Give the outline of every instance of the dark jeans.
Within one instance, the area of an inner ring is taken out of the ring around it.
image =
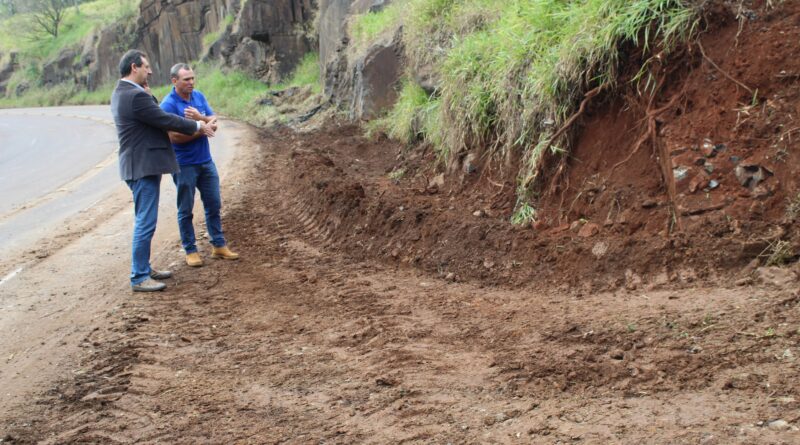
[[[215,163],[212,161],[204,164],[180,166],[181,172],[172,176],[177,189],[178,224],[183,248],[187,254],[197,252],[196,240],[193,225],[193,209],[195,197],[195,190],[199,190],[204,209],[207,229],[212,245],[216,247],[221,247],[227,245],[222,230],[220,213],[221,205],[219,178]]]
[[[147,279],[151,271],[150,263],[151,243],[156,227],[160,192],[161,175],[153,175],[134,180],[125,181],[133,193],[135,222],[132,243],[132,266],[130,280],[132,285],[138,284]]]

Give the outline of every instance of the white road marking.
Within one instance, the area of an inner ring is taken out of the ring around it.
[[[6,275],[1,281],[0,279],[0,285],[2,285],[11,279],[24,269],[22,268],[24,267],[19,267],[19,268]]]

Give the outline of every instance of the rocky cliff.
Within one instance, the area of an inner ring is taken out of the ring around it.
[[[249,73],[267,82],[277,82],[292,71],[305,54],[316,49],[316,39],[312,30],[312,22],[316,8],[315,0],[142,0],[137,18],[121,22],[95,32],[76,47],[65,48],[56,57],[41,66],[41,82],[45,87],[69,81],[92,90],[119,77],[117,65],[121,53],[130,48],[142,49],[149,55],[153,70],[152,84],[157,85],[169,82],[169,69],[174,63],[201,60],[218,60],[227,65]],[[3,72],[14,69],[16,62],[10,60],[2,66]]]
[[[176,63],[198,60],[203,54],[203,42],[204,36],[218,31],[227,15],[235,15],[239,9],[240,0],[142,0],[140,7],[140,14],[138,19],[135,39],[131,46],[144,50],[150,57],[150,62],[153,68],[153,83],[157,85],[169,82],[169,68]]]
[[[307,52],[319,52],[321,77],[324,82],[325,97],[331,103],[348,112],[352,119],[369,119],[379,115],[395,102],[399,78],[404,70],[402,28],[390,29],[365,49],[355,51],[348,35],[348,24],[357,15],[380,10],[389,4],[389,0],[142,0],[137,15],[93,33],[79,45],[62,50],[58,55],[41,66],[41,85],[48,86],[64,83],[73,83],[93,90],[118,78],[118,58],[126,49],[139,48],[149,55],[153,71],[152,85],[160,85],[169,82],[169,69],[174,63],[201,60],[216,61],[233,68],[247,72],[268,83],[277,83],[291,73]],[[2,59],[0,70],[0,93],[4,90],[8,79],[19,65],[13,55]]]
[[[141,48],[149,54],[154,68],[154,83],[167,83],[169,68],[176,62],[198,60],[202,58],[221,60],[227,65],[250,73],[268,82],[276,82],[293,70],[305,53],[314,50],[315,41],[310,31],[315,5],[312,0],[143,0],[141,7],[137,40],[133,45]],[[203,43],[210,33],[213,41],[207,49]]]
[[[403,71],[404,59],[403,53],[402,28],[391,29],[382,35],[363,52],[351,51],[351,38],[347,32],[347,22],[357,15],[378,11],[389,4],[390,0],[321,0],[319,15],[319,48],[322,78],[324,82],[324,92],[333,104],[347,111],[351,119],[368,119],[376,117],[391,107],[397,98],[398,84]]]

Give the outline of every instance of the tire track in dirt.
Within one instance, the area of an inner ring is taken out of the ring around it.
[[[392,265],[358,260],[343,251],[344,230],[307,196],[294,177],[298,172],[291,159],[310,139],[277,132],[262,140],[242,199],[226,205],[225,222],[229,239],[243,255],[239,262],[211,261],[199,270],[180,267],[170,291],[154,296],[135,296],[114,314],[112,329],[95,331],[87,338],[83,372],[54,389],[30,418],[22,419],[12,434],[16,442],[87,443],[534,443],[581,440],[586,443],[697,442],[711,435],[729,443],[760,441],[789,443],[793,433],[754,426],[756,422],[789,417],[797,407],[796,363],[774,357],[796,346],[797,338],[792,332],[800,310],[790,291],[705,289],[592,295],[560,294],[536,287],[515,290],[449,282]],[[770,326],[776,335],[763,336]]]

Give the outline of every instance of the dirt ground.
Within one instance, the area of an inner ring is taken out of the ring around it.
[[[797,253],[798,238],[790,211],[800,158],[796,149],[800,62],[791,56],[800,36],[800,5],[786,1],[782,9],[762,13],[764,4],[740,23],[725,9],[697,45],[677,55],[679,69],[664,73],[663,89],[654,105],[610,96],[593,105],[584,118],[572,157],[551,164],[559,180],[542,195],[539,222],[522,228],[508,224],[515,200],[513,170],[476,153],[447,173],[431,165],[435,155],[423,145],[410,149],[383,138],[365,139],[359,127],[331,122],[306,133],[280,128],[257,131],[232,167],[237,172],[224,184],[226,236],[243,257],[237,262],[212,261],[200,269],[187,268],[174,248],[160,259],[178,265],[168,291],[154,295],[132,294],[118,287],[103,290],[115,302],[90,321],[72,366],[55,373],[58,379],[31,390],[29,402],[0,413],[2,443],[525,443],[800,444],[800,383],[797,378],[800,334],[799,270],[793,252],[783,267],[764,267],[768,255],[783,243]],[[657,138],[635,150],[651,118]],[[753,106],[751,88],[762,98]]]
[[[231,244],[243,254],[238,262],[212,261],[199,270],[180,265],[168,291],[155,295],[121,295],[122,304],[99,319],[83,342],[78,366],[14,412],[4,432],[4,443],[732,443],[796,443],[800,437],[797,369],[800,299],[793,281],[738,287],[707,283],[686,287],[585,292],[581,286],[558,288],[536,284],[499,286],[469,275],[469,269],[455,271],[462,280],[405,264],[389,252],[383,258],[363,242],[369,238],[362,226],[342,226],[342,217],[309,204],[323,199],[339,208],[342,200],[356,200],[352,213],[388,198],[381,186],[394,187],[384,172],[397,156],[391,144],[381,143],[385,156],[359,157],[362,150],[378,148],[356,134],[356,128],[332,126],[306,135],[286,130],[264,131],[254,143],[253,161],[236,189],[229,188],[225,224]],[[341,188],[342,194],[325,194],[337,181],[319,173],[338,168],[324,152],[338,148],[342,171],[355,171],[362,187]],[[391,209],[415,219],[413,206]]]

